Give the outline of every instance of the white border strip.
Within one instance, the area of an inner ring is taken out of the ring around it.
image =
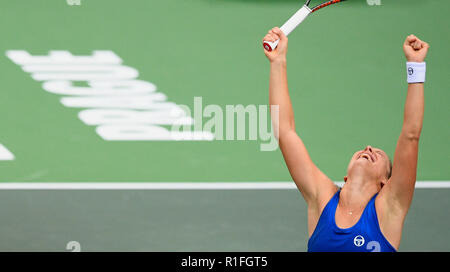
[[[294,182],[283,182],[278,182],[132,182],[128,183],[122,182],[50,182],[40,183],[29,182],[25,183],[17,182],[0,182],[0,190],[293,190],[297,188]],[[438,189],[443,188],[450,188],[450,181],[417,181],[416,188]],[[344,182],[335,182],[337,186],[342,186]]]

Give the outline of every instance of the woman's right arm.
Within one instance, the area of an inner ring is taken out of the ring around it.
[[[312,161],[303,142],[296,132],[295,127],[294,114],[288,89],[286,65],[286,56],[288,43],[288,39],[279,28],[273,28],[264,38],[265,41],[273,41],[280,39],[277,49],[271,52],[264,50],[266,55],[270,62],[269,100],[271,107],[278,106],[278,114],[271,112],[273,126],[275,129],[274,133],[279,141],[279,145],[290,173],[293,179],[309,206],[327,202],[332,194],[336,193],[336,187],[332,181],[324,174],[320,171]]]

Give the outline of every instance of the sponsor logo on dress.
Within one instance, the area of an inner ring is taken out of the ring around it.
[[[355,246],[360,247],[364,245],[365,241],[363,236],[359,235],[357,235],[354,239],[353,241]]]

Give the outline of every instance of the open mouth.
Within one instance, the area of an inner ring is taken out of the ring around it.
[[[373,160],[369,154],[365,153],[361,154],[359,158],[362,158],[367,160],[371,162],[373,162]]]

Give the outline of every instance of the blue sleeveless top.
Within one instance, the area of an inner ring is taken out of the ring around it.
[[[375,199],[377,194],[374,195],[365,208],[358,222],[350,228],[342,229],[337,226],[335,220],[335,214],[340,195],[340,190],[338,190],[328,203],[322,212],[316,227],[308,242],[308,252],[392,252],[396,252],[395,248],[391,245],[383,235],[379,226],[375,206]]]

